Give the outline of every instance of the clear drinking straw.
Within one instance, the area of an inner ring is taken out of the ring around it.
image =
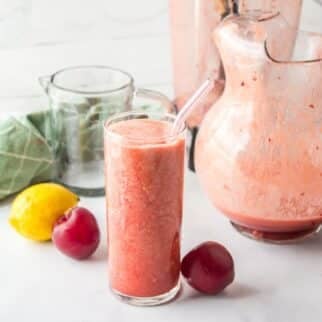
[[[208,95],[211,90],[213,89],[215,82],[215,80],[213,76],[212,76],[202,83],[202,84],[196,91],[188,100],[184,105],[178,114],[173,124],[172,131],[174,135],[180,132],[181,129],[189,115],[196,107],[198,104],[202,99],[203,98]]]

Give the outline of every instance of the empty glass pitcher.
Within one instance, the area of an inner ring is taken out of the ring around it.
[[[133,77],[129,74],[123,71],[105,66],[80,66],[67,68],[59,71],[50,76],[46,76],[39,79],[49,98],[50,105],[49,120],[46,132],[46,137],[54,152],[56,161],[54,179],[80,194],[90,196],[104,195],[103,152],[103,121],[115,113],[137,109],[172,112],[174,108],[171,102],[162,94],[149,90],[135,88]]]

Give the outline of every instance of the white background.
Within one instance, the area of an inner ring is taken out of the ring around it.
[[[99,250],[91,261],[77,263],[62,256],[49,244],[37,244],[26,241],[15,234],[7,224],[9,202],[0,204],[0,322],[51,322],[160,321],[287,322],[322,322],[322,236],[299,245],[283,246],[265,245],[248,240],[235,233],[226,219],[214,210],[201,192],[194,174],[188,173],[186,183],[185,214],[183,246],[183,253],[203,240],[218,240],[230,249],[236,261],[236,282],[223,294],[216,297],[199,296],[186,285],[178,301],[161,307],[144,309],[132,307],[120,303],[112,297],[108,289],[106,271],[107,263],[104,236]],[[47,102],[37,81],[37,76],[49,74],[65,66],[84,64],[107,64],[127,70],[134,75],[139,85],[160,90],[171,96],[171,72],[167,7],[167,0],[0,0],[0,117],[11,111],[23,111],[39,108]],[[305,8],[302,23],[303,28],[322,32],[322,10],[311,0],[304,0]],[[99,220],[104,234],[104,199],[83,199],[82,203],[94,211]]]

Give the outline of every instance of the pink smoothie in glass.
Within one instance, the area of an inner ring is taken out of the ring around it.
[[[168,292],[178,285],[180,272],[180,232],[182,216],[183,183],[184,161],[184,138],[182,134],[169,141],[171,122],[148,119],[131,119],[119,121],[108,126],[105,135],[105,160],[108,228],[109,256],[109,276],[111,289],[123,295],[138,297],[154,297]]]

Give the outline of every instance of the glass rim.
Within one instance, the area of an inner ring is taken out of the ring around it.
[[[242,12],[242,13],[244,16],[248,16],[254,19],[258,22],[262,22],[271,20],[281,15],[280,11],[276,10],[270,10],[252,9],[247,9]]]
[[[292,27],[288,23],[283,16],[280,11],[270,14],[266,16],[257,18],[253,14],[260,12],[265,13],[265,11],[254,9],[256,10],[247,10],[238,17],[243,18],[249,18],[255,21],[260,22],[264,22],[275,18],[281,16],[287,24],[289,28],[295,31],[295,39],[301,33],[307,36],[316,36],[322,39],[322,33]],[[297,59],[291,60],[293,59],[285,60],[279,59],[273,56],[268,48],[268,44],[271,38],[268,36],[264,41],[264,52],[265,56],[271,63],[279,65],[296,65],[313,64],[322,62],[322,58],[302,59],[297,60]],[[227,16],[224,21],[228,21],[235,18],[235,16]]]
[[[322,58],[305,59],[293,60],[281,60],[273,57],[268,48],[268,43],[269,39],[266,39],[264,43],[264,48],[265,54],[268,60],[271,62],[275,64],[282,65],[302,65],[316,63],[320,63],[322,62]],[[302,32],[313,35],[316,35],[320,37],[322,42],[322,34],[311,32],[309,32],[302,30],[297,29],[297,33]]]
[[[97,95],[108,94],[116,92],[124,89],[131,86],[134,87],[134,80],[133,76],[129,73],[121,69],[105,65],[76,65],[60,69],[50,76],[50,84],[56,88],[60,90],[79,94],[86,95]],[[78,69],[97,69],[115,72],[119,73],[127,77],[129,79],[125,83],[120,86],[110,89],[95,91],[87,91],[77,90],[59,85],[55,82],[55,78],[61,74],[67,71],[77,70]]]
[[[184,134],[187,128],[186,123],[182,124],[179,132],[175,133],[169,133],[168,135],[164,135],[149,137],[148,143],[146,137],[127,137],[116,132],[109,130],[110,125],[118,122],[123,121],[134,119],[139,119],[139,116],[147,116],[147,118],[140,118],[143,119],[159,120],[149,117],[152,116],[161,117],[170,119],[172,121],[168,121],[164,119],[160,119],[160,121],[169,122],[167,123],[173,124],[177,115],[166,112],[165,113],[161,112],[135,111],[128,111],[115,114],[107,119],[104,123],[104,137],[108,135],[121,141],[124,141],[129,143],[146,145],[153,144],[165,144],[174,141],[183,134]],[[138,118],[131,118],[125,119],[131,116],[138,116]]]
[[[283,65],[300,65],[314,63],[318,63],[322,61],[322,58],[305,59],[293,60],[292,59],[288,60],[283,60],[276,58],[274,58],[270,51],[268,47],[268,43],[270,39],[270,37],[269,37],[265,40],[264,45],[264,49],[266,57],[268,58],[270,62],[277,64]],[[304,30],[298,28],[294,28],[290,26],[289,27],[289,28],[294,30],[295,32],[295,40],[299,34],[306,34],[306,36],[317,36],[321,38],[322,41],[322,35],[321,33]],[[271,16],[271,17],[261,19],[257,20],[260,22],[268,20],[275,18],[280,15],[280,12],[275,13],[277,14]]]

